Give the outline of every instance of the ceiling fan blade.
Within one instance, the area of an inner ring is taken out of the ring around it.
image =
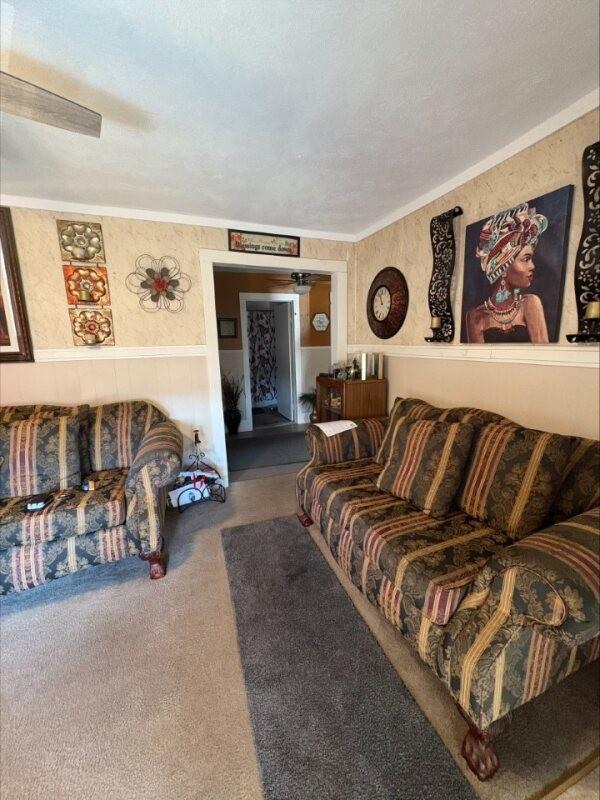
[[[102,119],[101,115],[74,102],[5,72],[0,72],[0,109],[4,112],[74,132],[99,138],[100,134]]]

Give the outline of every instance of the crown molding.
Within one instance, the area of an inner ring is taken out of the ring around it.
[[[472,344],[454,345],[450,344],[406,345],[390,345],[383,343],[368,343],[366,344],[348,344],[348,353],[361,352],[378,352],[390,357],[486,362],[494,364],[503,363],[513,363],[557,367],[598,368],[600,364],[600,347],[594,344],[574,345],[544,344],[521,345],[499,344]]]
[[[532,128],[524,134],[470,167],[429,191],[386,215],[356,234],[356,241],[360,241],[432,202],[520,152],[559,130],[600,105],[600,89],[597,88],[553,116]]]
[[[186,214],[79,203],[0,193],[0,205],[4,206],[49,211],[70,215],[77,214],[101,217],[105,216],[148,221],[225,229],[230,228],[248,230],[259,233],[268,233],[298,236],[302,238],[320,239],[347,242],[354,242],[358,239],[352,234],[262,224],[254,222],[208,217]]]
[[[60,349],[35,349],[34,354],[34,360],[39,363],[50,362],[112,360],[151,358],[205,356],[209,353],[206,345],[180,345],[178,346],[150,346],[130,347],[108,346],[82,346]]]

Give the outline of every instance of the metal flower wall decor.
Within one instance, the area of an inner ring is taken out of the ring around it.
[[[139,302],[142,309],[148,312],[153,312],[163,309],[171,313],[178,313],[184,308],[184,295],[191,287],[191,280],[189,276],[181,271],[179,262],[173,256],[163,256],[157,259],[148,254],[143,254],[136,259],[135,270],[126,277],[126,285],[128,289],[139,296]]]

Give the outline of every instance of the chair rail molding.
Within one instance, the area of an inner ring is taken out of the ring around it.
[[[526,345],[522,346],[504,345],[438,345],[434,344],[424,345],[389,345],[375,342],[362,344],[348,344],[348,352],[380,352],[389,357],[437,359],[500,363],[530,364],[534,365],[587,368],[597,368],[600,364],[600,345],[581,345],[575,348],[571,345]]]
[[[208,345],[202,344],[194,345],[152,346],[113,347],[86,346],[58,349],[35,349],[34,354],[35,362],[53,362],[99,360],[113,360],[170,357],[208,356]]]

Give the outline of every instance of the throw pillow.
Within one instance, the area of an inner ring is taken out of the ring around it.
[[[567,437],[514,426],[492,424],[481,429],[476,439],[470,461],[458,499],[458,506],[469,515],[516,539],[540,528],[547,517],[550,507],[560,485],[572,448],[571,440]]]
[[[79,416],[63,416],[46,419],[38,415],[28,419],[0,424],[0,498],[27,496],[51,492],[56,490],[79,486],[81,481],[79,446]]]
[[[437,419],[442,412],[442,409],[437,408],[422,400],[414,398],[401,398],[399,397],[395,399],[394,404],[390,413],[387,429],[375,458],[376,463],[385,464],[388,460],[390,456],[390,447],[395,428],[398,423],[403,420],[432,419]]]
[[[449,510],[463,478],[465,465],[469,456],[475,428],[467,424],[442,422],[432,420],[421,420],[414,422],[403,421],[396,426],[392,439],[390,457],[377,479],[377,487],[402,499],[407,500],[427,514],[436,517],[444,516]]]

